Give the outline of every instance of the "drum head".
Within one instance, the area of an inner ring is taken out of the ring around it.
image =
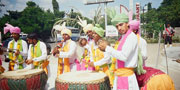
[[[27,78],[32,76],[37,75],[45,71],[42,70],[44,69],[21,69],[23,70],[10,71],[3,73],[0,75],[0,78],[4,78],[17,79]]]
[[[95,72],[89,71],[77,71],[75,72],[71,72],[65,73],[61,75],[56,79],[58,82],[73,83],[80,83],[84,84],[95,83],[103,82],[107,79],[108,79],[107,75],[104,73]]]

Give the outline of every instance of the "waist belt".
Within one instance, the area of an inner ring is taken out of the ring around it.
[[[115,74],[117,76],[122,77],[125,76],[123,77],[127,76],[130,76],[134,74],[134,68],[118,68],[120,69],[116,69]]]

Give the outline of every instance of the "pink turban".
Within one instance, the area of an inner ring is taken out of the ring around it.
[[[139,30],[140,25],[140,21],[134,20],[133,20],[129,22],[129,25],[132,30]]]
[[[6,25],[5,23],[6,27],[4,27],[4,34],[6,34],[9,30],[10,32],[11,33],[15,33],[20,34],[21,31],[19,27],[15,27],[10,24],[6,23]]]
[[[10,28],[10,33],[15,33],[20,34],[21,30],[19,27],[15,27],[11,29]]]

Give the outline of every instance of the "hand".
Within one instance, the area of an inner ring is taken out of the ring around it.
[[[94,63],[92,62],[88,62],[88,66],[93,67],[94,67]]]
[[[59,54],[55,54],[55,57],[59,58]]]
[[[26,60],[26,62],[28,65],[33,63],[33,60],[31,58],[30,60]]]
[[[18,49],[15,53],[16,57],[17,56],[21,53],[20,52]]]
[[[59,50],[58,49],[60,48],[56,47],[55,47],[52,52],[53,56],[55,56],[58,52],[59,54]]]
[[[102,40],[98,42],[98,47],[101,51],[105,51],[106,47],[108,46],[108,42],[103,40]]]
[[[9,49],[9,52],[13,52],[13,49]]]

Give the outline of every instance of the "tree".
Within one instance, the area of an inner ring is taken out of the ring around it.
[[[65,12],[63,11],[59,11],[59,5],[57,1],[56,0],[52,0],[52,2],[54,14],[57,18],[64,18],[65,14]]]

